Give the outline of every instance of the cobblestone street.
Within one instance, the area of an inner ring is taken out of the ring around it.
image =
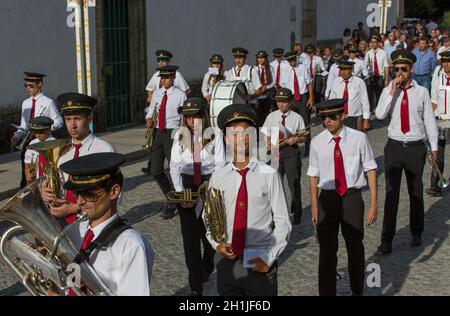
[[[379,243],[383,216],[384,194],[383,150],[387,139],[387,127],[378,127],[368,133],[378,165],[379,183],[379,206],[380,212],[378,222],[374,226],[366,228],[365,237],[366,259],[367,264],[374,262],[381,266],[381,288],[366,289],[365,295],[450,295],[450,241],[449,237],[450,221],[450,193],[446,192],[443,198],[431,198],[425,195],[425,229],[422,246],[414,249],[409,246],[409,200],[404,177],[403,182],[396,236],[393,245],[393,253],[382,258],[373,256]],[[145,234],[154,248],[156,254],[151,285],[151,293],[156,296],[187,295],[189,291],[178,216],[166,222],[159,217],[164,198],[153,179],[141,174],[141,168],[147,164],[144,160],[127,166],[123,169],[126,179],[125,191],[120,209],[133,226]],[[279,280],[279,295],[313,296],[318,294],[317,284],[318,264],[318,245],[316,241],[309,211],[309,200],[308,179],[305,174],[308,166],[307,159],[303,159],[302,198],[305,207],[303,221],[301,225],[294,228],[287,248],[280,259]],[[28,295],[4,264],[0,262],[0,295]],[[339,256],[338,271],[345,278],[338,282],[339,295],[351,295],[348,279],[345,245],[341,237]],[[205,287],[205,295],[217,295],[214,274]],[[428,188],[431,169],[426,165],[424,176],[424,187]],[[367,190],[363,195],[367,205],[369,196]],[[316,136],[323,127],[316,127],[314,131]],[[447,159],[446,170],[450,171],[450,159]],[[0,223],[0,234],[4,231],[5,225]],[[447,157],[450,157],[449,151],[447,146]]]

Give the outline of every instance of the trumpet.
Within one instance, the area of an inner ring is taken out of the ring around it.
[[[444,189],[446,189],[450,184],[444,177],[439,167],[435,158],[434,157],[430,146],[427,143],[427,158],[429,162],[432,169],[433,174],[439,178],[438,184],[437,184],[439,188]]]
[[[205,183],[201,184],[197,191],[198,192],[193,192],[192,189],[186,189],[182,192],[170,192],[167,194],[167,198],[168,202],[176,204],[180,204],[184,203],[189,204],[194,204],[200,201],[200,200],[205,201],[206,199],[206,193],[208,185],[208,182],[203,182]]]
[[[310,135],[311,131],[310,131],[312,127],[313,127],[317,124],[312,124],[298,131],[290,137],[306,137]],[[286,147],[288,146],[287,141],[288,138],[284,138],[279,141],[279,149],[280,151]],[[272,153],[272,150],[269,148],[267,151],[267,155],[269,155],[269,157]],[[269,146],[271,147],[271,145],[269,142]]]
[[[159,116],[159,110],[157,111],[155,110],[152,116],[151,121],[150,127],[147,129],[145,138],[146,140],[146,144],[142,146],[145,151],[151,151],[153,146],[154,132],[156,125],[157,120]]]

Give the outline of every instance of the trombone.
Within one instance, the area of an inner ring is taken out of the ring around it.
[[[444,177],[440,169],[436,160],[433,155],[430,145],[426,144],[427,148],[427,157],[429,162],[432,169],[433,175],[437,176],[439,179],[437,186],[442,189],[446,189],[450,184]]]

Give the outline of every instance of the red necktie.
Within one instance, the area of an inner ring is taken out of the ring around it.
[[[70,203],[75,204],[77,203],[77,199],[73,193],[72,191],[67,191],[66,194],[66,201]],[[73,159],[75,160],[79,158],[80,154],[80,150],[82,146],[82,144],[74,144],[75,150],[74,157]],[[66,223],[69,224],[73,223],[77,218],[77,214],[73,214],[65,218]]]
[[[201,171],[202,167],[201,156],[201,148],[200,144],[194,135],[193,136],[193,145],[194,171],[194,183],[196,186],[200,186],[201,182],[202,173]]]
[[[277,73],[276,84],[277,89],[281,88],[280,87],[281,70],[281,61],[280,61],[277,69]]]
[[[265,71],[265,67],[261,67],[261,83],[264,87],[266,84],[266,80]]]
[[[43,177],[43,172],[45,167],[47,163],[47,162],[43,155],[41,154],[39,154],[38,159],[38,174],[39,178]]]
[[[165,122],[166,118],[166,109],[168,98],[167,91],[166,91],[163,96],[160,108],[159,117],[159,125],[158,127],[160,131],[164,132],[166,128]]]
[[[409,112],[409,103],[407,90],[411,88],[411,86],[407,88],[400,88],[402,89],[404,94],[402,99],[401,106],[401,131],[405,134],[409,132],[410,131]]]
[[[282,124],[281,122],[282,126],[284,126],[285,128],[286,124],[286,115],[282,115]],[[279,135],[279,140],[282,140],[284,136],[282,132],[280,130]]]
[[[334,158],[335,180],[335,182],[336,192],[342,197],[345,195],[348,189],[346,179],[345,173],[344,162],[341,149],[340,148],[339,144],[341,140],[341,137],[336,137],[338,138],[334,138],[335,143]]]
[[[294,75],[294,96],[296,101],[301,101],[302,99],[302,97],[300,93],[298,77],[297,76],[295,69],[293,67]]]
[[[239,77],[240,77],[241,71],[241,70],[239,67],[236,73],[236,76]]]
[[[343,97],[343,99],[347,100],[347,101],[344,106],[344,110],[345,114],[347,114],[349,113],[348,109],[349,103],[348,101],[349,97],[348,86],[349,80],[345,80],[344,83],[345,81],[345,87]]]
[[[447,95],[448,89],[446,89],[445,92],[445,104],[444,102],[445,108],[445,113],[443,114],[447,114]],[[450,77],[445,79],[447,80],[446,85],[447,87],[450,86]]]
[[[313,68],[313,58],[311,58],[310,69],[311,78],[314,79]]]
[[[83,240],[80,252],[84,251],[89,247],[93,240],[95,236],[92,230],[90,229],[89,229],[86,234]],[[70,288],[68,291],[68,295],[69,297],[73,297],[77,296]],[[89,261],[89,256],[87,255],[85,255],[85,259],[88,263]],[[84,290],[85,292],[85,288],[83,287],[79,290],[83,291]]]
[[[234,223],[233,227],[232,250],[236,257],[242,257],[244,252],[246,235],[247,225],[248,203],[248,197],[246,181],[246,176],[249,171],[249,168],[239,171],[238,171],[242,177],[242,181],[238,193],[236,201],[236,205]]]
[[[33,98],[32,101],[32,106],[30,116],[30,120],[35,118],[36,106],[36,99]]]
[[[375,77],[379,77],[380,74],[379,71],[377,58],[376,56],[377,52],[375,50],[374,52],[374,73]]]

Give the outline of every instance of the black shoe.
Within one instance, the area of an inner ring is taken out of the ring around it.
[[[202,293],[202,291],[198,291],[192,290],[190,294],[188,295],[190,296],[199,297],[203,296]]]
[[[422,241],[421,236],[413,236],[410,242],[410,246],[413,247],[419,247],[422,243]]]
[[[210,273],[204,272],[203,271],[202,278],[202,283],[205,283],[209,281]]]
[[[392,245],[389,243],[382,243],[377,249],[375,255],[380,256],[387,255],[385,254],[390,254],[392,251]]]
[[[427,189],[426,189],[425,193],[429,196],[434,197],[442,197],[442,192],[431,188]]]
[[[172,206],[166,206],[163,213],[162,212],[161,217],[165,220],[171,219],[172,218],[176,216],[176,207]]]
[[[362,296],[364,295],[360,292],[354,292],[353,291],[352,296]]]
[[[149,175],[151,174],[150,169],[148,168],[142,168],[141,171],[146,174]]]

